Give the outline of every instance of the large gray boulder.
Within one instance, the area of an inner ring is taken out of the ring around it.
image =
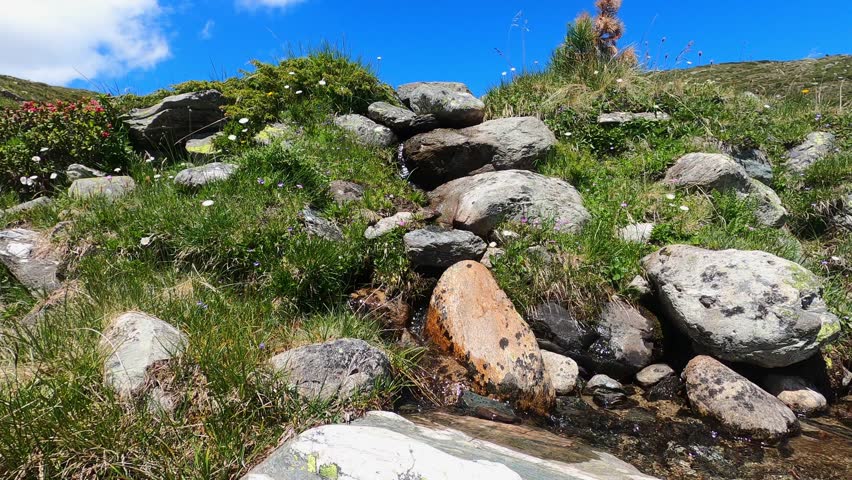
[[[60,263],[59,255],[46,236],[31,230],[17,228],[0,231],[0,261],[18,281],[34,294],[45,295],[50,293],[59,288],[61,284],[57,278],[57,270]]]
[[[250,470],[243,480],[318,480],[322,479],[371,480],[479,479],[496,480],[655,480],[642,474],[634,467],[607,453],[592,450],[573,439],[569,442],[553,434],[531,427],[520,428],[471,417],[459,417],[438,413],[414,418],[413,422],[391,412],[368,412],[366,416],[349,424],[327,425],[308,430],[274,450],[266,459]],[[527,445],[528,451],[518,451],[519,445]],[[549,453],[542,458],[542,451]]]
[[[406,253],[413,266],[420,267],[446,268],[458,262],[465,260],[478,260],[482,258],[487,246],[483,240],[469,231],[459,230],[450,230],[434,227],[428,227],[406,233],[403,238]]]
[[[398,143],[396,135],[387,127],[379,124],[364,116],[356,114],[349,114],[340,116],[334,119],[335,125],[353,134],[359,143],[370,146],[389,147]]]
[[[536,162],[546,157],[556,144],[556,138],[547,126],[540,120],[534,117],[514,117],[493,120],[461,130],[440,129],[414,136],[404,143],[403,152],[407,166],[411,172],[410,180],[427,188],[433,188],[447,181],[464,176],[487,165],[496,170],[521,169],[531,169]]]
[[[820,279],[800,265],[764,252],[735,250],[713,251],[686,245],[670,245],[644,258],[642,264],[666,317],[691,338],[698,348],[721,359],[749,363],[765,367],[782,367],[801,361],[815,354],[822,343],[834,337],[839,331],[839,319],[829,312],[821,295]]]
[[[158,362],[170,359],[184,350],[188,341],[186,335],[170,324],[160,319],[141,312],[127,312],[116,317],[104,332],[100,342],[100,348],[106,357],[104,364],[104,381],[125,399],[140,393],[146,382],[148,368]]]
[[[826,132],[813,132],[807,135],[804,142],[788,151],[786,165],[792,171],[798,173],[802,173],[817,161],[823,158],[835,149],[836,138],[833,134]]]
[[[459,229],[468,230],[484,238],[502,221],[531,222],[554,222],[554,228],[563,231],[579,231],[590,217],[577,190],[565,181],[522,170],[505,170],[480,174],[451,181],[429,193],[430,200],[441,216],[439,221]]]
[[[799,426],[795,414],[778,399],[716,360],[707,356],[697,356],[688,363],[682,374],[690,404],[699,413],[713,418],[734,434],[747,435],[759,440],[777,440],[798,432]]]
[[[388,127],[400,137],[407,138],[413,135],[430,131],[440,127],[437,118],[432,114],[418,115],[410,110],[393,105],[386,102],[375,102],[368,107],[368,115],[372,120]]]
[[[758,148],[730,144],[711,137],[694,137],[693,144],[700,149],[711,148],[729,156],[737,162],[746,172],[750,177],[760,181],[767,185],[772,185],[773,175],[772,165],[766,153]]]
[[[138,148],[152,148],[156,150],[172,151],[175,144],[180,143],[192,135],[220,130],[224,114],[220,107],[225,106],[226,100],[216,89],[170,96],[150,107],[132,110],[123,121],[128,127],[131,139]]]
[[[229,163],[215,162],[204,165],[188,168],[181,171],[175,176],[174,180],[175,184],[189,188],[198,188],[208,184],[225,180],[229,178],[236,172],[237,166]]]
[[[599,370],[618,376],[634,373],[652,363],[660,352],[659,337],[659,328],[655,319],[649,318],[650,314],[644,315],[638,309],[623,301],[615,299],[607,303],[602,310],[597,326],[599,337],[588,349],[589,355]]]
[[[420,83],[401,85],[397,91],[404,103],[415,113],[421,115],[433,115],[442,127],[457,128],[467,127],[481,123],[484,118],[485,104],[471,93],[464,84],[449,82],[418,82]]]
[[[664,183],[678,187],[695,188],[724,191],[730,190],[745,191],[749,189],[749,178],[745,170],[730,157],[724,154],[704,153],[690,153],[679,158],[676,162],[666,173]]]
[[[385,353],[362,340],[345,338],[321,343],[308,345],[285,351],[271,358],[269,362],[274,371],[283,375],[288,383],[294,387],[301,396],[313,399],[329,400],[335,397],[347,399],[359,392],[369,392],[376,381],[390,375],[391,371],[389,359]]]
[[[73,181],[69,188],[68,195],[73,198],[81,199],[99,197],[109,200],[115,200],[129,193],[135,189],[135,182],[130,176],[107,176],[103,177],[85,178]]]

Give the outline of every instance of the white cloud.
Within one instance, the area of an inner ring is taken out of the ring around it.
[[[215,22],[210,18],[205,24],[199,34],[200,37],[205,40],[212,38],[212,32],[214,25],[215,27]]]
[[[0,19],[0,73],[51,83],[66,84],[74,79],[85,78],[93,79],[119,75],[129,70],[150,68],[169,56],[169,45],[158,22],[162,21],[163,11],[158,0],[24,0],[4,5]]]
[[[283,9],[303,2],[305,0],[236,0],[237,7],[254,10],[260,8],[279,9]]]

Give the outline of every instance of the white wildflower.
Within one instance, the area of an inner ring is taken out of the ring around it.
[[[669,193],[670,194],[666,194],[665,197],[670,200],[673,200],[677,197],[673,194]]]
[[[203,207],[207,207],[212,206],[215,202],[212,200],[206,200],[201,203],[201,204]]]
[[[50,149],[47,147],[42,147],[40,150],[41,153],[47,152]]]
[[[297,90],[295,93],[298,95],[303,93],[303,91],[301,90]]]
[[[152,177],[156,180],[157,179],[159,179],[163,176],[160,174],[156,174]]]
[[[327,85],[327,82],[323,79],[318,82],[318,84],[321,86],[323,86]]]
[[[687,212],[689,211],[689,207],[685,205],[683,205],[678,208],[682,211]]]
[[[249,119],[245,117],[239,119],[238,123],[243,125],[248,123],[249,121]]]
[[[232,134],[227,137],[229,141],[235,141],[237,138],[237,136],[233,134]]]
[[[54,172],[55,173],[51,173],[49,177],[51,181],[52,180],[55,180],[58,176],[58,174]]]

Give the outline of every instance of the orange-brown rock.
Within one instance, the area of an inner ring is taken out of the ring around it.
[[[480,394],[517,402],[519,408],[546,413],[555,401],[555,392],[543,365],[543,361],[534,334],[484,265],[474,261],[463,261],[452,266],[443,274],[433,292],[426,320],[425,333],[438,348],[449,353],[465,365],[472,376],[474,389]]]

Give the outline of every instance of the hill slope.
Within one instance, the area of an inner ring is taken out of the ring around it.
[[[809,94],[818,96],[821,102],[830,105],[839,105],[842,95],[846,97],[845,104],[849,103],[849,90],[848,79],[852,77],[852,55],[839,55],[820,58],[794,61],[763,61],[728,63],[663,72],[659,73],[663,78],[680,79],[693,83],[701,83],[710,81],[742,91],[750,91],[764,96],[800,94],[803,89],[809,89]],[[848,93],[843,94],[844,82]]]
[[[18,102],[30,100],[37,101],[45,101],[60,100],[67,101],[95,95],[95,93],[87,90],[69,88],[54,86],[39,82],[35,82],[4,75],[0,75],[0,107],[9,106],[13,105]]]

